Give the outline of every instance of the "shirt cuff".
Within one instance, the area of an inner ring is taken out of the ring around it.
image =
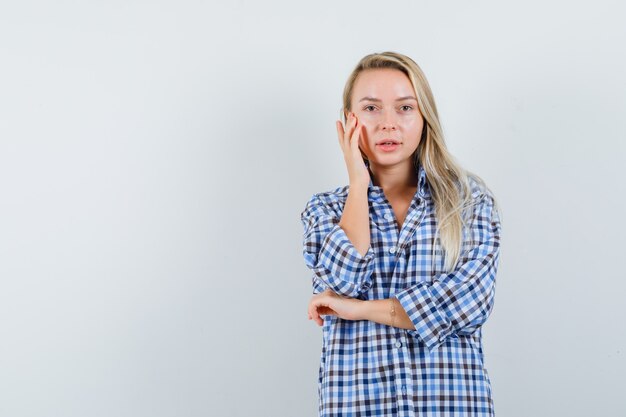
[[[421,340],[430,352],[444,342],[447,337],[453,332],[452,324],[440,307],[437,304],[433,296],[430,292],[427,284],[418,284],[400,291],[394,295],[398,300],[415,326],[415,330],[408,330],[409,334],[416,336]]]
[[[365,255],[361,255],[355,248],[343,229],[336,223],[324,239],[321,248],[319,258],[320,264],[330,271],[331,275],[340,279],[354,286],[358,286],[360,291],[368,289],[371,285],[371,277],[373,270],[374,251],[370,245]]]

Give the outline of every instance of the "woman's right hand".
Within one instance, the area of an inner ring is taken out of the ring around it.
[[[343,152],[348,171],[349,177],[350,185],[361,185],[368,187],[370,180],[370,174],[364,162],[359,145],[363,144],[364,149],[366,147],[363,138],[362,131],[363,125],[359,124],[356,115],[350,113],[344,130],[341,120],[336,122],[337,132],[340,145]]]

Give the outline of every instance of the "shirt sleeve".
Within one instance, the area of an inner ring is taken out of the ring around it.
[[[340,218],[315,194],[309,201],[301,214],[301,220],[304,228],[303,241],[303,254],[306,266],[314,272],[312,280],[314,292],[321,292],[325,288],[329,288],[335,292],[354,299],[371,287],[374,264],[374,252],[370,245],[364,257],[359,253],[348,238],[345,232],[339,225]]]
[[[468,226],[468,232],[471,237],[470,244],[466,245],[453,272],[435,275],[431,283],[422,283],[406,288],[395,295],[407,313],[416,329],[408,330],[408,334],[421,339],[429,351],[439,346],[452,334],[469,335],[476,331],[487,319],[493,309],[495,292],[495,282],[499,258],[500,235],[501,229],[500,220],[492,197],[484,193],[474,206],[473,213]]]

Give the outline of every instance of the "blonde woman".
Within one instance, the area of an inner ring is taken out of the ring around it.
[[[313,195],[300,215],[304,226],[303,251],[305,262],[312,271],[313,294],[308,307],[308,318],[324,328],[318,383],[319,416],[494,416],[494,408],[490,382],[483,358],[481,328],[493,310],[496,273],[499,261],[500,221],[494,196],[481,179],[460,166],[446,148],[433,95],[423,72],[413,60],[399,53],[387,52],[364,56],[348,78],[343,95],[343,120],[336,123],[339,142],[349,174],[349,185]]]

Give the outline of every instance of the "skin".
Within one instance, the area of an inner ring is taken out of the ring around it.
[[[414,170],[412,155],[418,147],[424,124],[423,117],[419,110],[413,87],[408,77],[398,69],[369,69],[360,73],[355,82],[351,99],[351,111],[347,113],[347,121],[345,130],[341,121],[336,122],[338,138],[348,171],[350,186],[340,225],[359,253],[364,256],[370,245],[369,212],[367,193],[370,180],[370,174],[363,160],[361,152],[367,157],[373,177],[372,182],[382,188],[394,212],[399,229],[403,224],[411,201],[417,189],[417,177]],[[333,315],[348,320],[368,320],[405,329],[415,330],[414,325],[396,298],[373,300],[362,300],[346,297],[327,289],[312,297],[308,306],[308,318],[315,321],[319,326],[323,325],[323,315]],[[398,139],[402,143],[394,152],[384,152],[376,143],[387,138]],[[393,302],[396,313],[394,321],[390,313]]]

